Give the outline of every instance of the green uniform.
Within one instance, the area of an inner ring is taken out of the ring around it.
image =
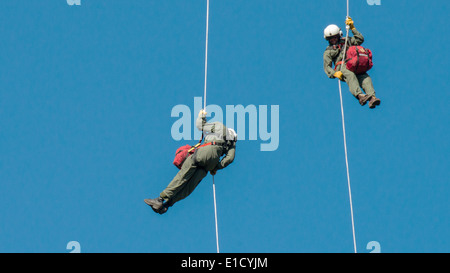
[[[362,93],[361,86],[367,95],[375,96],[375,92],[372,81],[370,77],[367,73],[357,75],[351,71],[350,71],[343,65],[341,71],[344,77],[344,81],[349,85],[350,92],[356,97],[360,94],[364,94]],[[324,70],[329,78],[335,78],[334,73],[340,69],[342,65],[338,65],[336,70],[331,66],[343,60],[343,56],[344,50],[345,38],[343,38],[338,45],[332,45],[328,46],[324,53],[323,57],[324,61]],[[348,38],[348,43],[347,48],[352,45],[360,45],[364,42],[364,38],[361,33],[354,28],[352,32],[354,36]]]
[[[204,142],[205,144],[211,142],[216,144],[214,144],[198,148],[193,155],[188,157],[183,164],[181,169],[167,187],[160,195],[166,201],[171,205],[185,198],[190,195],[205,176],[207,175],[208,171],[216,171],[224,168],[234,161],[235,154],[236,142],[227,140],[227,130],[226,126],[219,122],[207,123],[205,118],[199,117],[196,122],[197,128],[205,133]],[[221,159],[224,154],[225,156]]]

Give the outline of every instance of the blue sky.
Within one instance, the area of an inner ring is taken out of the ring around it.
[[[206,0],[132,1],[82,0],[81,6],[68,6],[65,0],[18,1],[6,0],[0,3],[1,38],[0,77],[0,252],[67,252],[67,242],[79,241],[82,252],[216,252],[213,199],[211,175],[205,178],[191,196],[175,205],[164,215],[157,215],[143,202],[144,198],[156,198],[178,171],[172,164],[175,149],[195,141],[174,141],[171,135],[171,126],[177,119],[170,116],[172,107],[181,104],[194,108],[194,98],[203,96]],[[323,71],[322,53],[327,45],[322,31],[331,22],[343,26],[346,14],[345,1],[211,0],[208,69],[208,104],[215,104],[225,109],[226,105],[279,105],[279,148],[272,152],[260,152],[261,140],[243,140],[238,142],[235,162],[215,177],[221,252],[353,252],[353,245],[337,80],[328,79]],[[374,110],[360,106],[343,84],[348,151],[358,252],[370,252],[365,248],[370,241],[379,241],[382,252],[450,252],[449,163],[448,57],[446,53],[450,39],[447,33],[449,1],[381,1],[381,6],[369,6],[366,1],[350,1],[350,13],[357,28],[365,37],[364,45],[373,51],[375,64],[370,73],[382,105]]]

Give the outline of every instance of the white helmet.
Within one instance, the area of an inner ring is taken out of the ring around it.
[[[337,25],[332,24],[328,26],[324,29],[324,38],[328,40],[330,38],[334,36],[338,35],[342,36],[343,34],[341,30]]]
[[[233,129],[229,128],[227,128],[226,139],[226,140],[237,141],[237,134]]]

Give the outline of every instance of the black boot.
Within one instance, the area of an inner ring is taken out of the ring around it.
[[[164,203],[162,207],[158,212],[158,213],[162,215],[162,214],[166,213],[169,207],[168,205],[167,207],[167,203]]]
[[[144,199],[144,201],[147,205],[151,206],[153,210],[157,213],[163,208],[164,200],[163,198],[159,197],[158,197],[154,199]]]
[[[158,212],[159,214],[163,214],[167,212],[168,208],[170,208],[174,204],[170,198],[168,201],[164,202],[163,206],[162,207]]]

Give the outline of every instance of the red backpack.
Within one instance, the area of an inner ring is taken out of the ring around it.
[[[173,163],[180,170],[185,160],[197,150],[198,148],[206,146],[215,144],[217,142],[209,142],[202,145],[201,146],[201,142],[203,138],[203,135],[202,138],[199,143],[193,146],[189,145],[185,145],[181,147],[176,150],[175,157]]]
[[[361,46],[350,46],[347,51],[346,56],[347,57],[345,61],[346,63],[346,68],[356,74],[362,74],[368,71],[373,67],[372,54],[371,50],[365,48]],[[336,67],[342,63],[342,61],[336,64]]]

